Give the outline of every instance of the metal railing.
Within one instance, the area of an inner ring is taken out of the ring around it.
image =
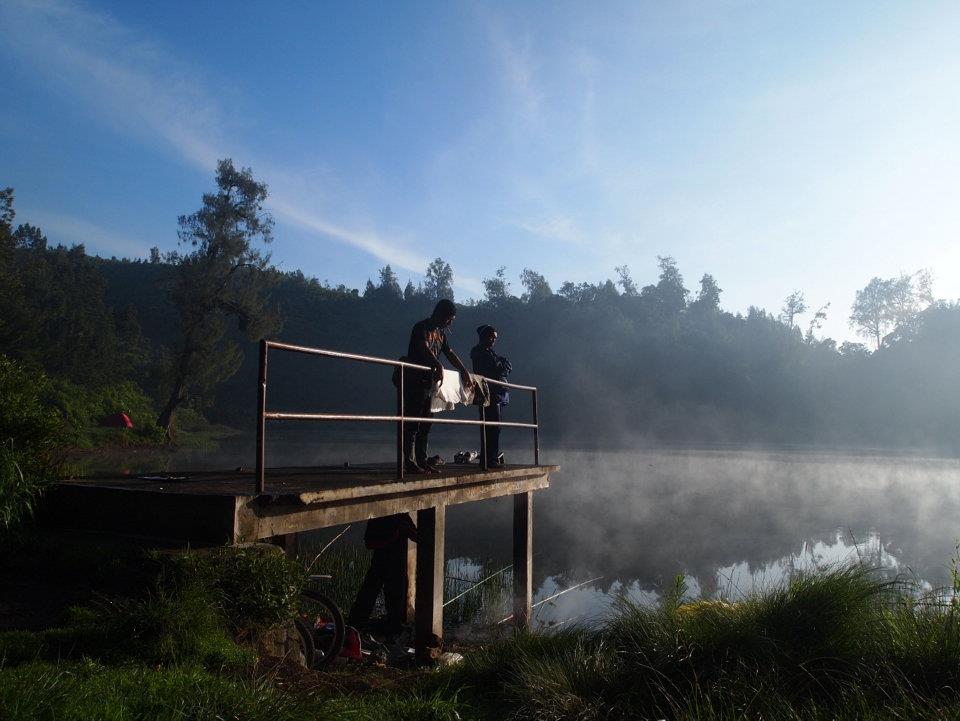
[[[397,426],[397,473],[400,480],[404,478],[406,459],[404,455],[403,438],[405,424],[411,422],[482,426],[483,439],[486,439],[486,426],[532,428],[534,444],[534,464],[539,466],[539,437],[537,388],[483,377],[487,383],[517,390],[528,391],[532,394],[532,423],[486,421],[486,408],[481,406],[481,420],[428,418],[404,415],[404,392],[405,374],[408,370],[433,372],[430,367],[402,361],[302,346],[264,339],[260,341],[259,354],[258,409],[256,452],[256,478],[257,492],[262,495],[265,491],[265,452],[266,420],[275,420],[395,422]],[[267,410],[268,353],[272,349],[324,357],[342,359],[389,366],[399,368],[399,381],[396,394],[397,404],[397,415],[381,415],[273,412]],[[488,469],[486,453],[481,453],[481,463],[484,470]]]

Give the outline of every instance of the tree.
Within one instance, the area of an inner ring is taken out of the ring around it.
[[[162,261],[162,256],[160,252],[158,247],[155,246],[150,248],[149,253],[149,262],[152,264],[160,264]]]
[[[701,311],[719,311],[719,306],[720,294],[723,292],[711,274],[704,274],[700,281],[701,287],[696,300],[691,305],[691,307]]]
[[[438,257],[426,268],[423,290],[428,299],[432,301],[437,301],[445,298],[454,301],[453,284],[453,272],[450,264],[445,262],[442,258]]]
[[[493,304],[501,303],[510,297],[510,285],[505,276],[506,266],[500,266],[497,270],[493,278],[487,278],[482,281],[484,286],[486,300]]]
[[[667,314],[677,313],[686,307],[686,301],[689,291],[683,285],[683,278],[679,270],[675,259],[669,256],[658,256],[658,263],[660,270],[659,279],[654,291],[654,296],[661,310]]]
[[[816,342],[816,338],[815,333],[821,329],[827,317],[827,311],[831,304],[828,302],[816,310],[808,325],[805,337],[805,341],[811,344]]]
[[[520,278],[525,291],[521,297],[525,303],[540,302],[549,298],[553,295],[551,288],[543,275],[528,268],[524,268],[521,273]]]
[[[408,280],[403,292],[403,299],[408,302],[413,300],[417,297],[418,293],[418,289],[414,286],[411,280]]]
[[[849,322],[859,335],[868,338],[872,338],[875,342],[878,351],[881,347],[886,330],[890,328],[893,322],[893,314],[891,308],[891,297],[896,279],[890,279],[884,280],[874,276],[864,289],[857,291]]]
[[[5,349],[17,347],[30,316],[24,300],[23,285],[21,274],[15,266],[16,246],[12,225],[15,216],[13,188],[0,189],[0,309],[0,346]]]
[[[377,289],[382,297],[394,300],[400,300],[403,296],[398,279],[396,275],[389,264],[388,264],[378,270],[379,276],[379,282]]]
[[[628,266],[626,264],[615,267],[615,271],[618,275],[619,279],[617,283],[620,287],[624,296],[634,296],[638,295],[638,290],[635,282],[631,276]]]
[[[265,311],[265,290],[270,255],[253,246],[257,243],[268,244],[272,239],[272,219],[262,208],[267,195],[267,186],[255,181],[249,169],[236,170],[230,159],[219,161],[216,174],[217,192],[204,194],[202,207],[197,212],[179,219],[179,243],[194,250],[178,257],[176,279],[171,295],[180,319],[180,340],[174,356],[170,376],[170,395],[156,423],[170,433],[176,409],[191,396],[201,394],[235,373],[242,359],[242,352],[236,344],[224,339],[229,319],[235,319],[240,330],[253,340],[275,327],[275,320]]]
[[[803,292],[795,289],[785,300],[779,318],[788,328],[793,329],[795,326],[795,319],[806,312],[807,308]]]

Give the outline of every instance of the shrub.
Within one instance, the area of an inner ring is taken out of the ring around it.
[[[40,395],[48,388],[48,381],[42,373],[30,372],[21,364],[0,354],[0,532],[12,530],[32,515],[35,503],[45,481],[55,474],[59,461],[63,430],[57,414],[42,404]]]
[[[174,556],[157,556],[162,566],[160,587],[173,588],[198,584],[207,588],[226,622],[234,629],[256,627],[263,628],[276,626],[291,620],[298,610],[306,573],[300,564],[288,558],[276,547],[265,544],[252,544],[248,546],[223,548],[205,552],[192,551]]]

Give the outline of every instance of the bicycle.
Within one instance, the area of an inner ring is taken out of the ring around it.
[[[304,588],[301,597],[301,607],[295,624],[301,639],[304,655],[308,668],[319,670],[326,668],[339,656],[344,644],[346,633],[346,625],[341,611],[331,598],[319,591],[311,588]],[[308,581],[330,580],[330,575],[310,575]]]

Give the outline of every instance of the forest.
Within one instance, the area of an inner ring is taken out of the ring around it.
[[[489,322],[501,332],[498,351],[512,360],[515,381],[539,386],[544,442],[591,446],[645,443],[802,445],[959,450],[960,304],[932,297],[929,272],[867,281],[850,311],[850,324],[866,342],[838,344],[818,332],[827,309],[808,309],[801,291],[791,293],[780,310],[752,307],[744,314],[724,310],[720,281],[704,274],[694,291],[671,256],[660,256],[656,282],[640,287],[626,266],[616,267],[612,280],[565,282],[555,289],[534,269],[522,269],[520,288],[513,291],[501,266],[484,281],[485,297],[460,303],[450,342],[463,358],[477,339],[473,328]],[[103,258],[48,240],[42,229],[16,218],[13,189],[3,191],[0,206],[0,332],[7,378],[32,378],[78,444],[97,443],[97,418],[125,411],[133,421],[131,440],[153,443],[176,438],[176,430],[210,421],[241,429],[254,428],[257,338],[270,337],[295,343],[395,358],[404,353],[410,325],[427,315],[438,297],[453,297],[454,270],[439,257],[428,266],[422,284],[402,283],[389,265],[378,269],[362,291],[274,268],[267,251],[273,224],[263,207],[268,191],[249,174],[221,161],[216,192],[205,195],[200,210],[180,219],[178,250],[141,259]],[[391,409],[394,399],[389,373],[311,359],[278,362],[269,387],[273,405],[304,410]],[[518,419],[528,412],[519,397],[508,413]]]

